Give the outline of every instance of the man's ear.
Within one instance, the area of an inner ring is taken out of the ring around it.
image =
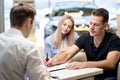
[[[26,27],[30,27],[28,26],[31,25],[32,18],[31,20],[31,18],[27,18],[25,22]]]
[[[28,24],[31,24],[32,19],[31,18],[27,18],[26,20]]]
[[[109,27],[109,24],[107,23],[104,24],[105,26],[106,31]]]

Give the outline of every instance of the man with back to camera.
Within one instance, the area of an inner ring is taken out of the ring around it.
[[[101,68],[105,71],[103,72],[105,73],[95,76],[95,80],[117,80],[117,69],[119,61],[120,55],[120,39],[116,34],[112,34],[112,33],[106,31],[105,29],[108,25],[109,16],[109,12],[105,9],[103,8],[99,8],[92,11],[89,23],[89,33],[87,33],[78,38],[78,39],[75,44],[70,47],[64,51],[58,54],[48,61],[47,65],[49,66],[53,66],[57,64],[65,63],[67,61],[78,52],[82,49],[84,49],[85,52],[87,57],[87,61],[85,62],[73,62],[67,65],[66,68],[67,69],[73,69],[88,68],[92,67]]]
[[[26,3],[19,3],[12,8],[10,12],[10,18],[11,28],[6,32],[0,34],[0,80],[24,80],[24,76],[26,75],[29,80],[49,80],[50,73],[45,69],[44,69],[42,60],[41,59],[41,54],[39,50],[32,42],[27,39],[26,39],[29,35],[32,29],[33,25],[34,17],[36,13],[35,9]]]

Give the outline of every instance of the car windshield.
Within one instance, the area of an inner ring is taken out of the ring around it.
[[[94,8],[87,8],[83,7],[83,8],[74,7],[72,8],[67,8],[56,10],[54,10],[52,14],[53,18],[55,16],[62,16],[66,13],[71,14],[75,13],[73,14],[79,14],[81,16],[89,16]]]
[[[58,16],[62,16],[66,14],[66,13],[72,15],[74,18],[74,15],[85,16],[89,16],[91,14],[92,10],[96,8],[95,6],[95,8],[91,7],[87,6],[89,7],[84,6],[86,5],[86,3],[72,2],[67,1],[65,2],[58,2],[54,5],[52,13],[52,17]],[[89,4],[88,3],[88,5],[89,5]]]

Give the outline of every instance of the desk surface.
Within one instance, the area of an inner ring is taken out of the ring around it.
[[[59,80],[72,80],[81,79],[85,78],[92,77],[95,75],[102,74],[103,73],[103,69],[99,68],[84,68],[84,69],[70,70],[65,69],[52,72],[51,73],[52,76],[57,76],[61,79]]]

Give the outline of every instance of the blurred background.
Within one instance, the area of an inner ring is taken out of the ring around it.
[[[118,19],[117,15],[119,15],[120,13],[120,0],[85,0],[0,0],[0,11],[1,9],[0,16],[0,20],[1,24],[2,24],[3,21],[3,25],[1,25],[0,26],[0,32],[6,31],[10,28],[9,17],[9,12],[12,6],[17,3],[21,1],[26,2],[36,8],[37,14],[35,18],[34,25],[33,29],[28,39],[29,39],[34,42],[40,47],[44,47],[44,39],[55,31],[57,27],[58,23],[60,19],[63,15],[68,14],[72,16],[73,16],[75,23],[75,31],[78,32],[79,35],[81,35],[86,32],[88,32],[88,23],[90,15],[92,10],[102,7],[107,9],[108,10],[110,15],[108,30],[114,33],[119,34],[120,31],[117,29],[119,29]],[[5,27],[3,27],[4,24]]]

